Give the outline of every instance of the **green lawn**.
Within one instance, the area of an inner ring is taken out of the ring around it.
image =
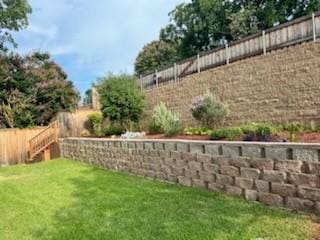
[[[64,160],[57,160],[49,162],[26,166],[19,166],[0,169],[0,240],[49,239],[66,240],[77,239],[135,239],[140,240],[165,239],[211,239],[262,239],[266,240],[277,239],[281,240],[288,239],[311,239],[314,223],[306,216],[291,214],[285,211],[268,208],[256,203],[249,203],[243,200],[227,197],[221,194],[150,181],[143,178],[114,173],[72,161]]]

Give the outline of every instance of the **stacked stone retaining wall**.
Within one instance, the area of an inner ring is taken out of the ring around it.
[[[130,141],[120,140],[110,140],[75,138],[61,140],[62,157],[77,160],[108,169],[124,172],[164,181],[226,193],[233,196],[242,197],[248,200],[261,202],[265,204],[277,207],[281,207],[320,214],[320,144],[258,143],[228,142],[204,142],[200,141],[134,140]]]

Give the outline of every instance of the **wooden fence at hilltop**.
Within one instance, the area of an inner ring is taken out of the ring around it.
[[[225,45],[225,46],[201,53],[196,56],[190,58],[177,63],[169,67],[153,73],[149,73],[140,77],[140,82],[141,88],[150,88],[157,87],[161,84],[168,83],[176,83],[182,80],[185,76],[227,64],[243,59],[258,55],[266,54],[268,52],[311,40],[315,41],[320,34],[320,12],[308,16],[302,17],[266,30],[243,39]]]
[[[6,129],[0,130],[0,166],[4,166],[11,165],[26,163],[28,158],[29,146],[29,140],[33,137],[41,132],[46,127],[39,127],[32,129]]]

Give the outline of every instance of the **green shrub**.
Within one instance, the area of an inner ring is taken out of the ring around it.
[[[282,127],[284,131],[288,131],[289,133],[289,141],[294,142],[296,139],[296,134],[300,132],[304,131],[305,127],[304,125],[298,122],[293,122],[284,124],[283,125]]]
[[[203,126],[208,127],[214,127],[218,126],[229,113],[229,111],[226,105],[221,102],[218,98],[208,91],[207,93],[198,97],[192,102],[191,111],[194,118],[201,122]]]
[[[211,130],[208,128],[202,127],[204,128],[194,128],[190,127],[185,129],[184,128],[184,133],[185,135],[194,136],[204,136],[211,135],[212,130]]]
[[[224,140],[222,139],[229,140],[234,140],[241,136],[243,133],[241,129],[242,128],[236,127],[231,127],[233,128],[228,128],[213,130],[211,134],[211,138],[214,140]]]
[[[163,131],[160,126],[157,126],[154,121],[150,121],[152,122],[150,123],[148,129],[150,134],[156,134],[163,133]]]
[[[145,105],[143,92],[138,88],[135,77],[125,74],[115,75],[109,74],[108,76],[101,80],[98,87],[100,95],[100,101],[102,106],[102,110],[104,117],[108,118],[112,123],[117,123],[124,127],[128,130],[131,130],[133,123],[139,123],[142,117],[143,109]]]
[[[87,129],[83,129],[85,130],[81,131],[80,136],[83,137],[89,137],[91,135],[89,131]]]
[[[103,132],[104,136],[108,137],[113,136],[120,136],[124,133],[125,133],[126,130],[122,127],[119,125],[113,124],[103,130]]]
[[[261,123],[251,123],[249,124],[243,125],[240,127],[243,133],[246,134],[267,135],[271,135],[277,133],[280,129],[277,127],[271,124]]]
[[[101,137],[103,135],[102,130],[102,126],[104,118],[103,117],[102,113],[98,112],[95,112],[88,115],[88,120],[93,130],[95,135],[99,137]]]
[[[181,132],[182,127],[180,119],[180,116],[176,113],[171,113],[168,118],[163,127],[164,129],[164,134],[167,136],[174,136]]]
[[[256,135],[261,136],[270,136],[276,133],[277,131],[277,130],[273,125],[267,124],[258,124],[256,130]]]
[[[165,105],[165,104],[161,102],[160,104],[155,107],[153,111],[152,122],[151,124],[155,130],[156,129],[159,133],[163,133],[167,136],[173,136],[179,133],[180,132],[182,127],[179,114],[173,112],[168,110]]]

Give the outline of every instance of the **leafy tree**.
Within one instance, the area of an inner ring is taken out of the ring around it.
[[[189,2],[178,5],[170,14],[170,24],[160,30],[160,39],[155,43],[164,42],[169,43],[172,48],[169,54],[162,54],[155,52],[154,47],[151,54],[147,51],[141,51],[137,59],[139,64],[136,70],[136,74],[145,73],[161,67],[165,64],[196,55],[198,52],[208,50],[221,45],[228,41],[236,40],[270,27],[316,11],[320,10],[320,0],[286,0],[282,1],[276,0],[192,0]],[[163,56],[155,58],[162,61],[156,62],[154,56]]]
[[[1,54],[0,59],[0,127],[7,127],[11,128],[16,127],[22,128],[37,125],[44,125],[48,124],[58,111],[71,111],[76,107],[79,100],[79,95],[75,90],[71,81],[67,81],[67,76],[57,64],[52,60],[48,54],[39,53],[35,53],[24,57],[16,54]]]
[[[295,18],[303,16],[319,10],[320,8],[320,0],[287,0],[283,1],[273,0],[234,0],[232,7],[233,12],[237,12],[241,10],[253,7],[256,10],[251,14],[258,20],[258,27],[260,30],[274,26],[276,24],[283,23]]]
[[[163,41],[154,41],[144,46],[144,47],[136,59],[135,64],[135,71],[137,75],[139,75],[148,72],[154,71],[161,68],[172,64],[176,61],[178,60],[178,54],[177,49],[175,45],[169,42]]]
[[[39,80],[36,85],[37,93],[37,116],[36,123],[41,125],[45,125],[60,111],[71,111],[75,109],[80,99],[78,92],[74,88],[73,83],[67,79],[68,77],[66,73],[62,70],[60,66],[53,61],[48,53],[35,53],[26,57],[26,64],[30,67],[29,71]]]
[[[258,20],[256,16],[254,14],[256,10],[254,6],[248,6],[247,8],[243,8],[236,12],[229,15],[230,25],[229,25],[231,36],[232,34],[233,39],[237,40],[258,32]]]
[[[98,88],[100,95],[100,99],[102,107],[102,111],[103,115],[107,118],[113,123],[117,123],[126,128],[127,129],[131,129],[132,123],[138,123],[141,119],[143,111],[144,103],[144,97],[142,93],[137,85],[135,77],[130,75],[124,74],[115,75],[110,73],[108,76],[99,80]]]
[[[175,27],[175,31],[181,39],[181,43],[179,47],[179,53],[182,58],[190,57],[196,54],[200,51],[208,50],[221,44],[225,40],[230,40],[231,38],[229,28],[229,20],[227,16],[227,10],[230,4],[226,1],[216,0],[194,0],[190,3],[186,3],[178,5],[175,10],[170,13],[171,19]],[[174,27],[170,28],[174,30]]]
[[[83,101],[83,105],[88,106],[86,105],[91,105],[92,103],[92,89],[88,89],[85,93],[85,95]]]
[[[0,50],[7,50],[6,43],[10,43],[16,46],[16,45],[10,32],[13,31],[18,31],[27,27],[28,23],[27,15],[31,13],[31,8],[26,0],[1,0],[0,3]]]

